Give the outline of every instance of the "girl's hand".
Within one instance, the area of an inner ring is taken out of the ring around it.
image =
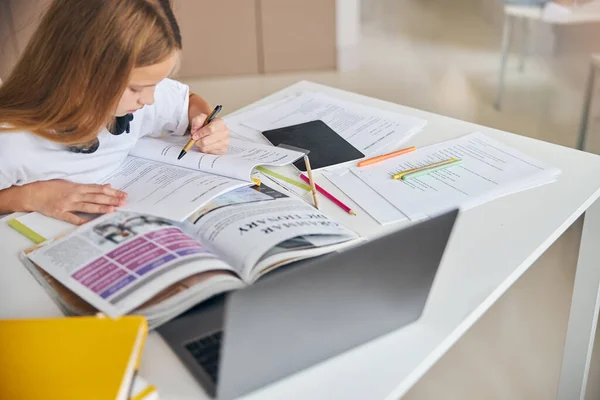
[[[195,145],[204,153],[221,155],[226,152],[228,147],[230,133],[225,123],[222,119],[218,118],[213,119],[207,126],[203,127],[202,126],[208,115],[200,114],[192,119],[191,128],[191,133],[192,139],[196,140]]]
[[[32,183],[23,187],[27,187],[25,203],[30,211],[36,211],[48,216],[69,222],[76,225],[80,225],[88,221],[74,213],[78,212],[96,214],[103,214],[113,212],[115,207],[124,205],[127,194],[111,188],[110,185],[84,184],[79,184],[63,180],[51,180]]]

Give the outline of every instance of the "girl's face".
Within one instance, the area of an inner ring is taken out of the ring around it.
[[[177,54],[173,53],[170,57],[156,64],[138,68],[134,68],[131,74],[126,88],[120,100],[114,116],[123,116],[129,113],[133,113],[146,105],[150,105],[154,103],[154,93],[156,85],[171,74],[175,68],[178,60]]]

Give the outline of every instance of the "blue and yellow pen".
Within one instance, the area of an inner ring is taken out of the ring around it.
[[[456,158],[450,158],[450,159],[430,164],[425,166],[409,169],[398,173],[393,175],[391,179],[400,179],[404,180],[418,177],[432,172],[450,167],[461,163],[463,161]]]

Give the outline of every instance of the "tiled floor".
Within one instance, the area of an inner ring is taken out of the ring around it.
[[[316,72],[261,76],[237,77],[189,81],[192,89],[214,103],[223,103],[227,113],[299,80],[306,79],[399,103],[568,146],[575,146],[581,108],[586,66],[582,56],[558,57],[548,63],[530,58],[523,73],[517,72],[517,59],[510,60],[503,110],[499,113],[492,107],[499,63],[500,29],[484,18],[475,0],[369,0],[365,8],[363,34],[360,46],[360,69],[349,72]],[[580,221],[571,228],[405,397],[410,400],[433,399],[528,399],[550,399],[555,396],[571,296],[581,225]],[[593,367],[588,398],[598,398],[600,369]],[[572,65],[570,76],[564,76],[564,63]]]

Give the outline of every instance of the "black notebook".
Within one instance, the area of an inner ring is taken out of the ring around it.
[[[305,149],[310,151],[309,156],[310,163],[313,170],[332,166],[361,159],[366,156],[353,146],[323,122],[318,120],[296,125],[265,131],[262,134],[275,146],[283,144]],[[303,158],[293,164],[300,170],[306,173],[306,168]]]

